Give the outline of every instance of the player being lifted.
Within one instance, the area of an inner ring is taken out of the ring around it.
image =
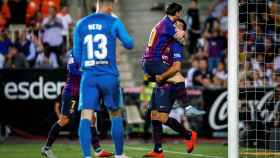
[[[49,132],[47,141],[45,145],[42,149],[41,151],[42,155],[43,155],[49,158],[56,158],[51,149],[52,146],[55,141],[59,135],[60,130],[65,126],[70,123],[72,123],[73,119],[78,115],[77,108],[78,110],[77,106],[79,94],[80,81],[81,75],[80,67],[78,64],[74,63],[74,61],[72,57],[70,57],[67,67],[68,72],[67,79],[66,83],[65,83],[61,98],[62,98],[61,103],[62,105],[61,110],[61,114],[58,121],[53,125]],[[91,142],[93,148],[95,152],[95,156],[100,157],[109,157],[113,155],[112,153],[106,151],[101,149],[98,136],[96,127],[95,126],[95,121],[96,119],[94,115],[92,118],[93,121],[91,125],[91,133],[92,137]]]
[[[166,11],[166,16],[152,29],[146,50],[142,58],[144,71],[150,80],[156,80],[156,78],[160,79],[165,78],[163,79],[168,80],[171,82],[179,82],[175,80],[184,80],[183,76],[179,73],[172,74],[168,76],[165,75],[169,73],[162,74],[170,67],[168,65],[162,62],[162,53],[167,47],[169,45],[176,40],[183,44],[185,44],[186,39],[185,41],[184,35],[185,37],[186,32],[175,28],[174,23],[180,18],[181,14],[182,6],[176,3],[171,3],[168,7]]]
[[[153,30],[149,44],[146,52],[144,58],[144,70],[148,72],[149,75],[155,75],[155,79],[157,82],[157,86],[154,90],[151,102],[151,116],[153,128],[154,150],[147,153],[143,157],[148,157],[163,158],[164,156],[162,148],[161,136],[162,132],[162,124],[167,125],[175,131],[179,133],[185,138],[185,142],[186,148],[189,153],[193,150],[196,140],[197,134],[188,130],[181,124],[175,119],[169,117],[169,114],[175,101],[178,97],[182,97],[187,95],[179,96],[177,91],[184,90],[185,86],[184,81],[178,72],[180,72],[181,68],[181,63],[183,60],[183,45],[178,41],[178,36],[173,36],[178,32],[184,32],[186,29],[186,25],[184,21],[179,19],[181,12],[182,8],[179,4],[173,3],[168,6],[166,12],[167,16],[162,20],[159,23]],[[179,75],[174,81],[169,81],[170,77],[176,76],[175,74]],[[184,37],[179,37],[180,40]],[[174,26],[175,22],[177,27]],[[185,98],[178,98],[183,99]]]
[[[119,18],[112,15],[113,6],[114,0],[97,0],[97,13],[88,16],[78,21],[74,34],[74,60],[81,65],[83,72],[81,81],[79,109],[81,110],[81,117],[79,129],[80,142],[84,158],[91,158],[91,152],[90,143],[92,135],[90,127],[92,123],[91,121],[94,111],[99,111],[99,97],[104,98],[104,102],[107,108],[110,112],[112,125],[111,127],[112,137],[115,147],[115,158],[124,158],[128,157],[123,154],[124,136],[123,120],[121,114],[119,104],[119,74],[116,61],[116,38],[120,39],[124,47],[128,49],[133,49],[133,40],[126,31],[125,27]]]

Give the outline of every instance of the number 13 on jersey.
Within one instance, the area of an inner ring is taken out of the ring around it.
[[[108,42],[107,37],[103,34],[97,34],[95,35],[89,34],[85,36],[84,40],[84,44],[86,44],[87,48],[87,59],[85,62],[85,66],[87,67],[91,66],[95,66],[96,62],[95,60],[101,60],[106,59],[107,55],[108,55],[107,42]],[[98,49],[94,50],[94,44],[95,42],[98,46]]]

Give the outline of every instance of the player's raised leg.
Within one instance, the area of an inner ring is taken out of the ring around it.
[[[196,132],[187,130],[183,125],[184,124],[179,123],[176,119],[170,117],[169,118],[167,114],[164,113],[159,115],[161,115],[161,118],[165,118],[162,120],[164,124],[168,126],[172,129],[177,132],[183,137],[184,137],[185,141],[186,148],[188,153],[191,153],[193,150],[196,143],[197,138],[197,134]]]
[[[194,149],[197,139],[197,133],[194,131],[190,131],[186,129],[183,125],[184,124],[180,124],[176,119],[172,118],[169,117],[165,124],[167,125],[175,131],[176,131],[182,135],[185,139],[185,143],[187,150],[188,153],[191,153]],[[174,90],[176,94],[176,99],[181,101],[183,103],[187,103],[188,101],[188,95],[185,89],[185,83],[183,82],[179,82],[181,83],[176,83],[176,84],[172,86],[174,86]],[[198,114],[199,114],[199,112],[195,112]]]
[[[161,123],[166,125],[170,127],[172,129],[177,132],[185,139],[185,143],[188,154],[192,152],[195,144],[196,143],[197,135],[196,133],[186,129],[183,124],[179,123],[175,118],[169,117],[169,114],[175,101],[178,96],[177,95],[177,89],[178,89],[177,85],[170,85],[167,87],[161,87],[156,90],[156,95],[155,93],[156,98],[157,112],[158,110],[157,118]]]

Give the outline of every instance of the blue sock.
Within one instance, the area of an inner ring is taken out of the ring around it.
[[[123,119],[120,117],[113,117],[112,120],[112,124],[111,128],[112,138],[114,142],[115,148],[115,154],[118,155],[122,155],[123,151],[124,139],[124,134]]]
[[[81,147],[83,154],[84,157],[90,157],[91,155],[91,123],[90,121],[86,119],[82,119],[81,121],[80,119],[79,134],[79,138]]]

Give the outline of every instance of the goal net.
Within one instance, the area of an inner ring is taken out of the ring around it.
[[[280,157],[280,117],[279,113],[280,105],[280,25],[280,0],[239,0],[239,126],[240,130],[239,135],[240,157],[247,158],[255,157],[262,158],[269,158]]]

